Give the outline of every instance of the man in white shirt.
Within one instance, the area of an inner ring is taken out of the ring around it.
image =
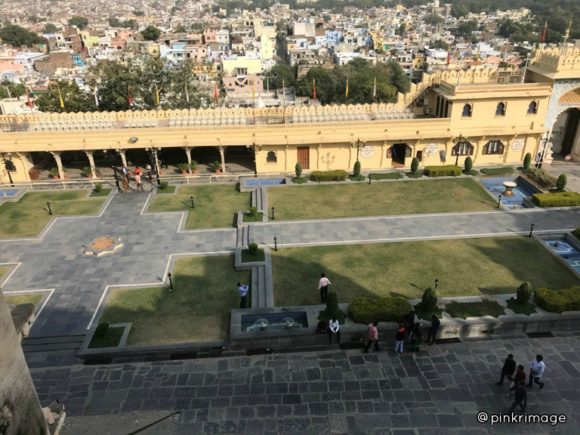
[[[337,344],[341,345],[340,344],[340,324],[338,320],[334,317],[330,320],[328,329],[329,341],[329,345],[332,345],[332,339],[333,335],[336,335],[337,339]]]
[[[318,288],[320,292],[320,302],[325,304],[328,293],[328,289],[331,284],[325,273],[322,273],[319,281]]]
[[[529,389],[533,386],[533,382],[539,385],[541,390],[544,386],[544,383],[540,381],[541,377],[542,377],[545,370],[545,364],[543,361],[543,355],[537,355],[535,360],[530,363],[530,371],[528,385]]]
[[[247,295],[249,288],[250,287],[246,284],[241,284],[239,281],[237,284],[238,290],[240,297],[240,309],[246,308],[246,303]]]

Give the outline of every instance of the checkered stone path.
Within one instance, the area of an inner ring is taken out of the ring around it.
[[[463,434],[500,432],[536,434],[552,433],[577,434],[580,426],[580,336],[491,340],[424,346],[418,353],[399,356],[392,349],[392,336],[381,342],[383,351],[363,355],[360,350],[343,351],[336,348],[316,353],[274,354],[257,356],[99,366],[78,366],[31,370],[42,404],[57,398],[64,403],[70,416],[115,414],[141,412],[140,426],[150,423],[147,410],[181,410],[179,418],[168,432],[168,424],[158,424],[163,433],[190,434],[213,433],[257,434]],[[517,363],[526,365],[538,352],[544,355],[546,366],[544,389],[528,389],[528,413],[564,414],[568,422],[555,426],[544,424],[480,424],[477,419],[477,412],[506,413],[512,399],[506,397],[508,385],[495,386],[507,353],[513,353]],[[148,433],[157,433],[153,426]]]
[[[134,193],[128,194],[115,194],[101,216],[56,218],[41,239],[0,241],[0,263],[21,263],[4,285],[3,291],[17,291],[37,289],[55,289],[53,293],[32,327],[30,337],[43,337],[84,334],[107,286],[161,283],[164,277],[170,254],[199,254],[217,252],[233,252],[236,246],[236,229],[231,228],[187,231],[178,231],[185,213],[141,213],[149,197],[146,193]],[[536,231],[571,230],[580,224],[580,208],[554,210],[533,210],[401,216],[266,223],[252,226],[252,241],[271,246],[276,235],[280,246],[289,246],[412,240],[425,240],[441,238],[456,238],[527,233],[530,224],[535,223]],[[124,246],[119,252],[109,256],[95,257],[83,255],[83,246],[100,236],[120,238]]]

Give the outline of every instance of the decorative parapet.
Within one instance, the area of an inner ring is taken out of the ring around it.
[[[576,72],[576,76],[580,77],[580,48],[572,47],[547,47],[535,51],[530,65],[533,67],[538,67],[543,71],[549,73]]]

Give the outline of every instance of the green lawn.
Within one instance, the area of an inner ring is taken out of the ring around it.
[[[300,248],[284,248],[272,253],[275,300],[276,306],[304,305],[319,303],[317,285],[320,273],[326,272],[332,283],[330,289],[338,292],[340,302],[348,302],[357,296],[383,296],[392,293],[411,298],[420,298],[424,289],[439,278],[439,296],[462,296],[486,294],[515,293],[517,286],[524,281],[530,281],[533,287],[564,288],[579,284],[579,280],[543,247],[535,240],[523,237],[429,241]]]
[[[150,212],[180,211],[189,211],[185,228],[189,229],[198,228],[216,228],[233,226],[237,211],[249,209],[251,193],[241,193],[237,191],[234,185],[220,185],[206,186],[181,186],[177,194],[156,195],[153,200],[149,209]],[[195,208],[191,209],[191,196],[194,197]]]
[[[131,322],[132,326],[127,345],[146,345],[163,344],[192,341],[211,341],[228,339],[230,309],[239,307],[239,296],[236,285],[238,281],[249,283],[250,271],[235,272],[233,265],[235,259],[231,254],[227,256],[192,257],[177,259],[173,274],[174,290],[163,287],[120,290],[114,291],[108,299],[105,311],[99,322],[118,323]]]
[[[34,192],[27,193],[17,202],[8,202],[0,206],[0,237],[24,237],[37,235],[46,225],[52,217],[48,214],[46,202],[50,200],[53,216],[76,215],[92,215],[97,214],[105,200],[105,197],[95,198],[87,198],[87,190],[68,190],[66,191]]]
[[[0,280],[4,275],[8,273],[11,268],[12,267],[6,266],[0,266]]]
[[[43,300],[43,294],[39,293],[27,293],[23,294],[13,294],[5,295],[5,299],[7,304],[13,305],[31,303],[38,307],[38,304]]]
[[[494,209],[496,203],[473,179],[446,179],[444,180],[406,181],[386,183],[317,185],[313,184],[297,187],[272,187],[268,189],[269,205],[275,207],[277,220],[290,220],[388,215],[406,214],[473,211]]]

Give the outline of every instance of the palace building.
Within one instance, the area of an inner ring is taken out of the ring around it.
[[[525,69],[471,69],[467,71],[446,71],[424,75],[422,82],[413,85],[407,94],[399,94],[396,103],[386,104],[259,108],[218,108],[214,109],[76,113],[38,113],[22,115],[0,115],[0,183],[17,182],[30,181],[38,176],[38,168],[53,168],[53,174],[61,179],[80,177],[79,172],[73,173],[70,168],[86,167],[85,175],[94,178],[103,176],[105,168],[122,164],[169,162],[175,164],[207,160],[216,162],[223,172],[253,172],[257,174],[292,173],[298,161],[305,171],[341,169],[350,170],[358,158],[364,171],[380,171],[409,168],[415,156],[423,165],[462,164],[469,155],[476,166],[516,165],[521,163],[526,153],[549,164],[555,153],[580,162],[580,49],[569,47],[536,49]]]

